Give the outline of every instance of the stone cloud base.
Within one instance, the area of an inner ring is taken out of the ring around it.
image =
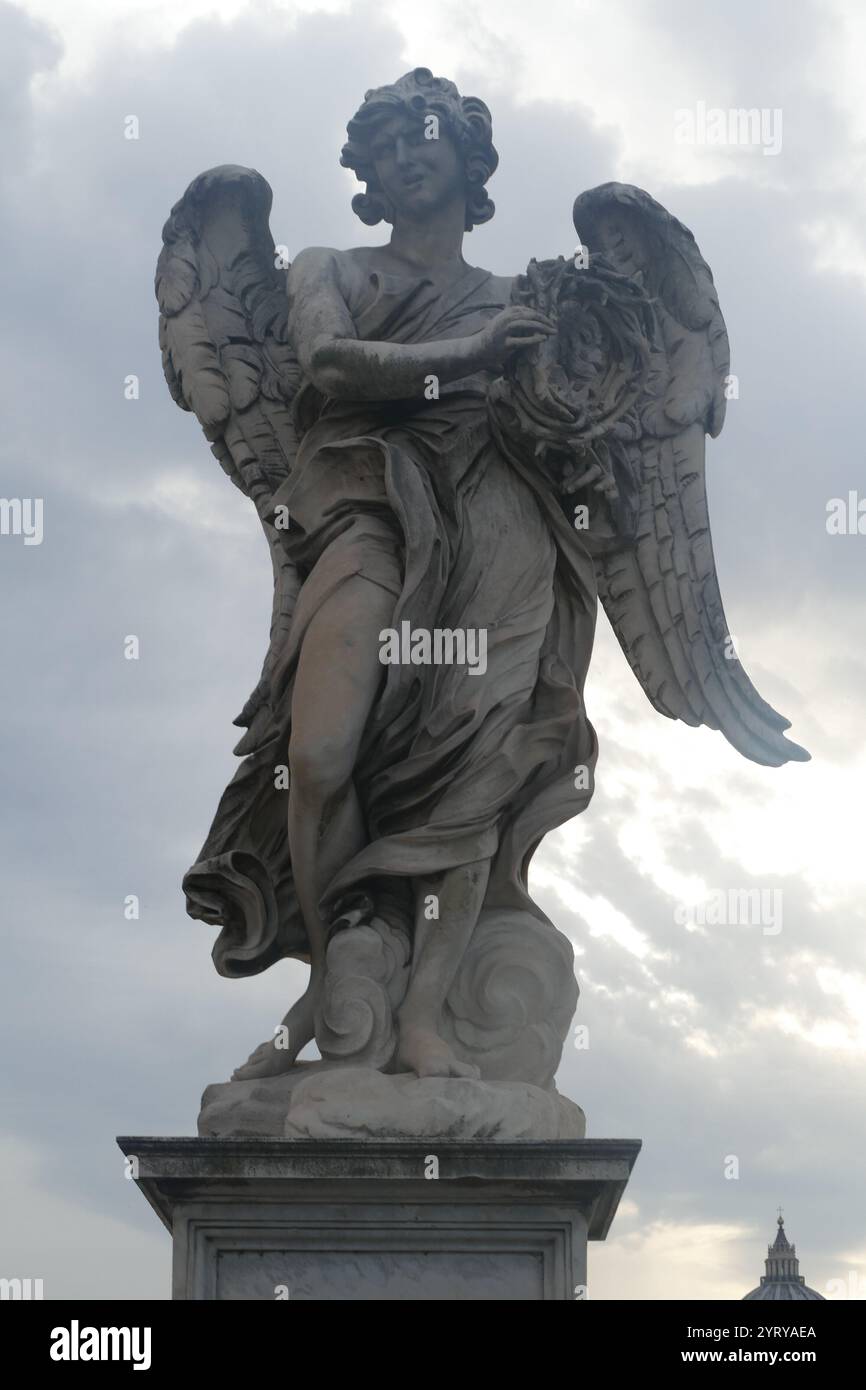
[[[139,1185],[173,1238],[173,1299],[186,1300],[569,1300],[586,1297],[587,1240],[604,1240],[640,1148],[640,1141],[585,1139],[538,1143],[317,1140],[123,1137],[118,1140]]]

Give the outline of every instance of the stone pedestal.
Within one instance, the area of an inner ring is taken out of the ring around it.
[[[558,1142],[474,1142],[317,1140],[121,1137],[117,1143],[134,1164],[137,1183],[173,1237],[173,1299],[224,1300],[569,1300],[586,1296],[587,1241],[605,1239],[640,1146],[640,1141],[584,1139]]]

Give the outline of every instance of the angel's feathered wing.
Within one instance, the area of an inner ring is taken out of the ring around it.
[[[287,340],[286,270],[276,268],[276,249],[267,223],[273,195],[267,182],[253,169],[222,165],[198,176],[173,208],[163,231],[164,246],[158,260],[155,283],[160,312],[159,331],[165,377],[175,402],[198,417],[214,454],[231,480],[255,504],[270,547],[274,572],[274,595],[270,644],[260,681],[235,723],[250,729],[235,751],[245,753],[254,745],[256,718],[263,713],[274,659],[287,632],[300,582],[274,527],[266,519],[273,494],[289,473],[298,444],[289,408],[299,381],[299,369]]]
[[[225,165],[198,176],[169,214],[156,273],[156,292],[160,310],[160,341],[166,378],[174,401],[197,416],[219,462],[234,484],[254,502],[270,548],[275,577],[270,642],[260,680],[235,723],[247,729],[234,751],[245,759],[223,797],[199,859],[183,880],[190,915],[225,927],[214,949],[215,964],[222,974],[241,974],[261,969],[302,941],[293,903],[278,905],[275,895],[279,872],[271,842],[279,840],[256,822],[256,809],[271,788],[281,728],[269,697],[273,667],[286,642],[300,582],[270,517],[272,496],[291,470],[298,443],[290,409],[301,375],[287,336],[286,269],[279,269],[268,222],[272,198],[270,186],[255,170]]]
[[[774,766],[810,756],[783,734],[790,724],[761,698],[736,657],[724,613],[711,542],[705,475],[705,436],[718,436],[724,420],[729,359],[728,339],[711,274],[690,232],[642,189],[611,182],[579,195],[574,204],[574,226],[589,252],[601,252],[622,274],[637,278],[654,303],[658,327],[646,392],[640,407],[640,483],[636,539],[596,558],[599,595],[628,661],[655,709],[669,717],[719,730],[739,752],[757,763]]]

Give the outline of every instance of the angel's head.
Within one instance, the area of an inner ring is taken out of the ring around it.
[[[485,103],[473,97],[462,98],[454,84],[418,67],[394,84],[368,91],[363,104],[346,126],[349,138],[342,151],[340,164],[353,170],[367,190],[353,198],[351,206],[364,223],[372,226],[383,220],[393,224],[401,213],[415,217],[457,196],[464,201],[466,230],[491,218],[495,208],[484,187],[498,165],[498,155],[492,143],[492,117]]]

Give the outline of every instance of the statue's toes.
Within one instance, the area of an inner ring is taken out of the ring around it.
[[[480,1069],[473,1065],[459,1061],[449,1050],[437,1050],[423,1058],[417,1065],[415,1069],[418,1076],[422,1078],[435,1076],[442,1077],[452,1077],[470,1079],[480,1079]]]
[[[480,1069],[476,1066],[458,1061],[456,1058],[451,1061],[450,1074],[457,1077],[471,1079],[480,1079]]]
[[[230,1079],[234,1080],[255,1079],[269,1074],[277,1069],[276,1063],[274,1043],[269,1041],[258,1046],[244,1064],[235,1069]]]

